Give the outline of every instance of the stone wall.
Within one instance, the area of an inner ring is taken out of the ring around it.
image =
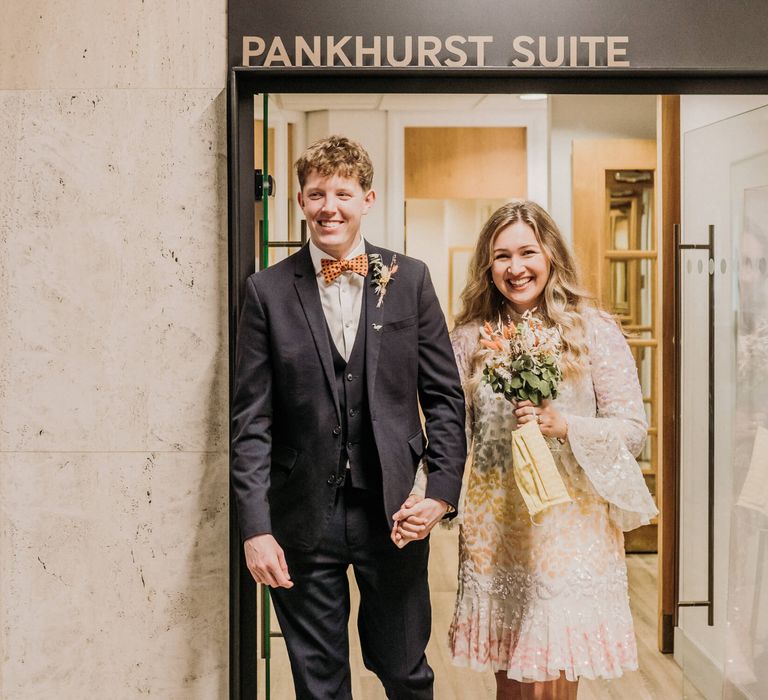
[[[9,700],[41,698],[222,698],[227,697],[228,649],[226,106],[226,1],[66,3],[50,0],[11,4],[0,29],[0,353],[0,697]]]

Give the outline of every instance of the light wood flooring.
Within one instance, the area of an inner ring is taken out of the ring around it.
[[[683,682],[681,670],[671,657],[658,652],[656,643],[657,579],[657,555],[628,555],[630,596],[638,644],[640,669],[615,680],[582,680],[579,685],[578,700],[672,700],[682,698],[696,699],[702,697],[687,685],[683,694]],[[435,672],[435,700],[493,700],[495,696],[495,683],[491,672],[481,673],[453,666],[449,656],[446,638],[455,602],[458,559],[457,548],[458,531],[436,528],[431,539],[430,577],[433,611],[433,634],[427,651],[428,659]],[[351,663],[354,699],[359,700],[385,700],[386,696],[378,679],[363,667],[355,625],[354,612],[350,624]],[[272,639],[271,700],[289,700],[294,697],[290,671],[284,644],[281,639]],[[259,661],[259,700],[267,698],[264,686],[264,661]],[[353,611],[356,606],[353,578]],[[273,630],[278,628],[273,618]]]

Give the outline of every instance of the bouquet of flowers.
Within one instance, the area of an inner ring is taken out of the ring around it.
[[[561,353],[561,339],[557,327],[545,328],[542,319],[535,317],[530,310],[524,312],[521,322],[515,325],[510,322],[503,324],[499,323],[496,329],[486,322],[481,331],[480,345],[495,352],[486,360],[482,378],[496,393],[501,393],[511,402],[529,400],[535,405],[539,405],[543,399],[553,399],[557,397],[557,389],[562,376],[559,365]]]
[[[524,313],[520,322],[516,324],[498,322],[496,329],[486,322],[481,331],[480,343],[487,350],[482,380],[497,393],[501,393],[509,402],[528,401],[539,406],[543,399],[555,399],[562,376],[560,365],[562,343],[558,329],[545,327],[542,320],[535,317],[530,310]],[[571,501],[548,446],[537,423],[530,422],[512,432],[512,459],[513,475],[530,515],[534,515],[548,507]]]

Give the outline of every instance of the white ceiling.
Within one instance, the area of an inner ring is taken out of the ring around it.
[[[406,111],[471,110],[480,109],[487,110],[521,108],[528,104],[519,99],[519,95],[481,94],[355,94],[298,93],[291,94],[270,94],[270,98],[280,109],[302,112],[326,110],[359,110]]]

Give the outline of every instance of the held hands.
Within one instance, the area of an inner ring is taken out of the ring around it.
[[[283,550],[271,534],[262,534],[250,538],[244,542],[245,557],[248,568],[256,582],[265,584],[274,587],[292,588],[294,584],[291,582]]]
[[[516,403],[515,414],[519,425],[523,425],[530,422],[538,422],[541,432],[544,436],[556,438],[563,440],[567,437],[567,422],[560,412],[553,407],[550,400],[546,399],[538,407],[528,400],[522,401]]]
[[[448,509],[448,505],[445,501],[426,498],[416,494],[411,494],[402,505],[400,510],[393,515],[394,523],[390,539],[401,549],[410,542],[425,539],[432,529],[443,517]]]

